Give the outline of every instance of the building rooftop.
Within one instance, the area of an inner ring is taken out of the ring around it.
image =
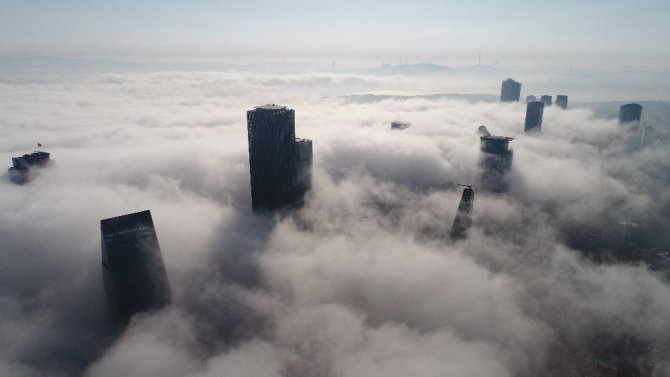
[[[479,137],[481,140],[496,141],[503,141],[508,142],[514,139],[513,137],[499,136],[487,135],[483,135]]]
[[[286,106],[279,105],[275,104],[267,104],[263,105],[255,106],[254,109],[267,110],[279,110],[286,109]]]

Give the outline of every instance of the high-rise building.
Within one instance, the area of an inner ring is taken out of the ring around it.
[[[542,123],[544,106],[545,106],[544,102],[538,101],[528,102],[526,113],[524,127],[524,132],[541,132],[541,127]]]
[[[450,238],[453,240],[462,239],[466,237],[466,233],[470,226],[472,221],[472,217],[474,198],[474,190],[472,186],[465,186],[462,195],[454,221],[450,234]]]
[[[295,139],[295,119],[294,110],[281,106],[272,104],[256,107],[252,110],[247,111],[247,118],[251,185],[252,207],[255,212],[267,212],[300,204],[305,194],[311,186],[312,152],[312,141],[305,139]]]
[[[119,323],[126,323],[134,314],[147,310],[162,308],[171,302],[171,291],[150,211],[144,211],[106,219],[100,221],[101,228],[103,279],[109,306],[113,317]]]
[[[642,131],[640,137],[640,147],[643,148],[647,147],[653,144],[653,143],[655,139],[655,131],[653,127],[648,125],[647,125],[642,128]]]
[[[510,78],[508,78],[502,82],[501,91],[500,102],[512,102],[519,101],[521,87],[521,83],[517,82]]]
[[[556,98],[556,105],[562,109],[566,109],[568,104],[568,96],[566,95],[557,95]]]
[[[393,121],[391,124],[391,129],[394,130],[403,130],[409,128],[411,125],[411,123],[398,121]]]
[[[13,157],[12,162],[13,166],[8,169],[8,172],[10,180],[15,183],[22,184],[28,182],[34,174],[32,174],[32,168],[46,166],[51,162],[49,152],[37,151],[30,154],[25,154],[19,157]]]
[[[641,118],[642,106],[636,103],[632,103],[630,104],[626,104],[621,106],[620,108],[618,120],[620,124],[631,124],[633,129],[637,131],[639,124]]]
[[[526,103],[532,102],[537,100],[536,96],[534,95],[528,95],[526,98]]]
[[[507,191],[509,184],[509,173],[512,166],[513,152],[509,147],[509,142],[515,138],[502,136],[495,136],[488,134],[480,134],[480,159],[479,163],[480,169],[480,174],[478,187],[486,191],[499,193]]]
[[[544,103],[545,106],[552,106],[552,96],[548,95],[542,95],[540,101]]]

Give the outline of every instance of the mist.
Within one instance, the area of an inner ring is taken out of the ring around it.
[[[428,77],[359,73],[306,73],[278,74],[225,71],[178,71],[47,75],[0,82],[0,159],[9,163],[11,157],[28,152],[39,141],[55,161],[26,186],[12,185],[5,172],[0,179],[0,375],[27,376],[404,376],[409,375],[510,376],[564,375],[584,367],[623,338],[657,350],[655,376],[669,375],[670,287],[664,274],[636,261],[594,261],[576,234],[583,228],[610,229],[621,221],[635,221],[641,228],[640,248],[670,248],[669,209],[670,151],[665,144],[667,103],[660,103],[648,122],[657,128],[660,140],[647,149],[629,149],[629,136],[616,122],[589,107],[545,109],[541,137],[523,135],[524,104],[412,95],[352,101],[348,94],[396,92],[455,93],[474,85],[478,93],[495,94],[501,78],[489,83],[454,76],[437,82]],[[150,209],[173,293],[173,304],[162,311],[138,314],[122,333],[110,325],[102,284],[99,219]],[[302,209],[272,216],[257,216],[251,210],[245,111],[263,103],[283,104],[296,111],[296,135],[314,140],[314,183]],[[475,131],[482,123],[494,134],[513,137],[514,159],[509,193],[498,195],[476,192],[473,225],[464,241],[452,242],[448,238],[461,194],[458,184],[475,184],[478,175],[479,137]],[[413,123],[406,131],[390,131],[393,119]]]

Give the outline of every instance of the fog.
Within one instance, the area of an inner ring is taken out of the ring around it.
[[[7,162],[41,142],[56,162],[23,187],[11,183],[5,173],[0,178],[0,375],[25,376],[398,376],[415,375],[506,376],[564,375],[584,367],[603,350],[594,339],[631,339],[668,352],[670,288],[664,275],[636,262],[591,261],[575,233],[586,226],[605,230],[623,220],[640,224],[640,248],[669,248],[670,152],[661,140],[648,149],[630,149],[630,137],[615,120],[599,116],[589,108],[545,109],[541,137],[523,136],[525,105],[470,101],[445,97],[405,97],[352,101],[345,95],[372,92],[455,92],[472,84],[455,78],[443,81],[399,75],[324,73],[272,75],[235,72],[197,71],[189,72],[50,75],[0,81],[0,160]],[[151,210],[173,294],[173,304],[164,310],[136,315],[124,331],[115,331],[110,324],[102,284],[99,220],[145,209]],[[257,216],[251,212],[245,111],[265,102],[286,105],[296,111],[296,136],[314,140],[314,185],[302,209],[273,216]],[[476,184],[480,140],[475,130],[484,123],[494,135],[515,136],[510,191],[501,195],[476,193],[473,223],[466,240],[452,243],[448,237],[461,194],[458,184]],[[669,375],[667,354],[656,355],[656,376]],[[390,131],[393,119],[413,123],[406,131]],[[654,124],[662,137],[668,124]]]

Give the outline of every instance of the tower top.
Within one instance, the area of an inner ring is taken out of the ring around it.
[[[282,110],[286,109],[286,106],[279,105],[275,104],[267,104],[263,105],[255,106],[254,109],[263,110]]]

